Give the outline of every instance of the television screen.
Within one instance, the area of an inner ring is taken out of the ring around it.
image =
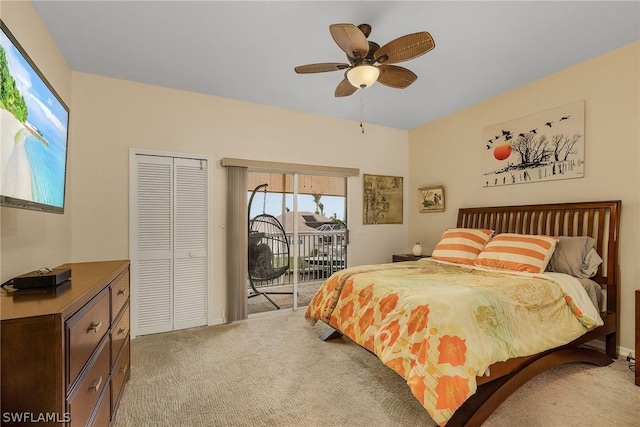
[[[60,213],[64,212],[69,109],[41,73],[1,20],[0,23],[2,30],[0,42],[0,205]]]

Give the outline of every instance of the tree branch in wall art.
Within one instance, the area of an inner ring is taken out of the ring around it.
[[[403,224],[403,177],[364,174],[363,185],[363,224]]]
[[[418,197],[419,211],[420,213],[433,212],[443,212],[445,209],[445,201],[444,188],[443,184],[438,186],[424,187],[418,189]]]
[[[483,128],[482,153],[482,187],[491,187],[532,182],[577,178],[584,177],[585,101],[579,101],[574,103],[518,119]]]

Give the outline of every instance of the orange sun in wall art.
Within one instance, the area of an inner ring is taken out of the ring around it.
[[[496,146],[493,153],[495,158],[496,159],[500,161],[507,159],[511,154],[512,152],[512,148],[511,144],[507,143]]]

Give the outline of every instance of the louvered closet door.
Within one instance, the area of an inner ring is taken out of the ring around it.
[[[174,329],[180,329],[197,326],[206,325],[207,321],[207,291],[208,287],[207,236],[207,208],[208,204],[207,171],[207,162],[203,160],[181,159],[174,159],[174,167],[175,175],[174,240]]]
[[[135,301],[132,308],[137,334],[141,335],[169,331],[173,329],[173,158],[136,155],[136,190],[134,196],[136,203],[135,227],[134,238],[137,247],[135,253],[136,262],[132,263],[132,282]]]
[[[207,325],[208,301],[208,180],[207,161],[137,154],[135,158],[135,180],[132,191],[132,272],[132,331],[136,335],[150,334],[203,325]]]

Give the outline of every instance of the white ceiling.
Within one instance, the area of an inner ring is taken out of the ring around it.
[[[73,70],[352,120],[360,119],[360,92],[345,98],[334,98],[334,89],[343,77],[341,71],[317,74],[298,75],[292,70],[298,65],[321,62],[346,62],[346,57],[330,36],[328,28],[331,23],[369,23],[372,27],[370,39],[382,45],[404,34],[427,30],[433,37],[437,47],[428,54],[401,64],[418,75],[418,80],[406,89],[394,89],[378,84],[364,90],[365,122],[402,129],[410,129],[560,70],[640,39],[640,1],[586,1],[496,1],[380,1],[372,2],[350,1],[36,1],[32,3]]]

